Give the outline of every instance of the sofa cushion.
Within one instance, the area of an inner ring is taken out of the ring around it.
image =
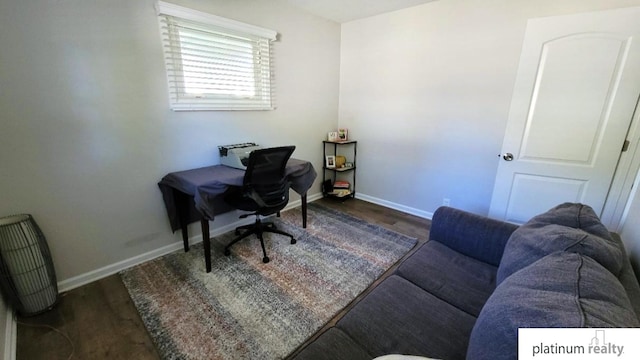
[[[436,241],[429,241],[402,263],[397,270],[397,274],[448,303],[453,305],[466,312],[477,317],[484,304],[494,290],[497,267],[464,255]]]
[[[493,265],[498,266],[506,243],[510,236],[517,227],[516,225],[478,215],[450,207],[443,206],[438,208],[434,213],[428,239],[437,241],[462,254]]]
[[[381,356],[387,354],[395,354],[418,355],[446,359],[464,359],[470,333],[476,318],[441,300],[408,281],[396,275],[392,275],[379,284],[373,291],[366,296],[339,321],[336,326],[345,332],[352,339],[374,356]]]
[[[588,256],[564,251],[560,251],[545,257],[525,268],[515,273],[498,286],[483,308],[472,332],[467,355],[469,359],[501,359],[514,358],[517,353],[517,332],[520,327],[639,327],[640,323],[636,317],[626,292],[616,277]]]
[[[624,260],[622,243],[613,239],[597,218],[590,207],[580,204],[563,204],[533,218],[513,232],[505,247],[502,259],[497,272],[497,283],[500,283],[510,275],[547,255],[560,250],[578,253],[589,256],[597,261],[617,277],[620,273]]]
[[[323,333],[314,341],[308,345],[292,359],[299,360],[322,360],[326,359],[339,360],[369,360],[373,358],[366,350],[356,343],[346,334],[338,328],[332,327]]]
[[[594,210],[590,206],[578,203],[568,203],[568,202],[556,206],[548,211],[535,217],[536,221],[540,223],[551,224],[555,224],[583,230],[593,235],[605,238],[610,238],[610,234],[606,227],[601,222]]]

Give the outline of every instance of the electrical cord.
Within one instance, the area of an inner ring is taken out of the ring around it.
[[[52,326],[43,324],[32,324],[24,322],[17,320],[16,316],[14,313],[14,318],[17,324],[18,324],[30,327],[41,328],[45,328],[53,331],[64,337],[70,345],[71,347],[71,352],[67,358],[67,360],[71,360],[75,352],[75,347],[69,336],[64,333],[60,330]]]

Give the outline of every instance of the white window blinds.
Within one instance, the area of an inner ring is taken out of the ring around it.
[[[185,110],[266,110],[274,108],[272,92],[274,88],[272,72],[271,41],[276,40],[276,32],[167,3],[159,1],[156,6],[159,18],[167,75],[171,108],[176,111]]]

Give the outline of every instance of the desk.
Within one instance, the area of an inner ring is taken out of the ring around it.
[[[215,219],[215,215],[235,210],[223,201],[223,194],[231,186],[242,186],[244,177],[244,171],[220,165],[201,168],[169,173],[157,184],[160,188],[167,211],[172,231],[181,229],[185,252],[189,250],[187,225],[197,220],[201,222],[206,268],[207,272],[211,272],[209,222]],[[303,228],[306,228],[307,198],[306,193],[313,183],[317,175],[315,170],[310,162],[292,158],[287,163],[285,172],[293,190],[301,195]]]

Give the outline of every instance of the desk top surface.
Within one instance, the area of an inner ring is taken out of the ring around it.
[[[221,165],[214,165],[205,167],[169,173],[158,183],[163,194],[173,231],[179,227],[175,213],[175,201],[173,197],[173,189],[194,197],[195,208],[208,219],[213,220],[216,213],[215,205],[215,199],[226,191],[230,186],[242,186],[244,178],[245,171]],[[317,175],[316,171],[310,162],[298,159],[290,158],[286,168],[285,173],[291,184],[291,188],[299,194],[305,194],[312,185]]]
[[[229,167],[222,165],[215,165],[204,167],[174,172],[167,174],[158,184],[172,187],[190,195],[194,195],[199,188],[203,187],[212,189],[222,185],[225,187],[232,186],[242,186],[245,172],[244,170]],[[307,161],[292,158],[287,162],[286,175],[291,178],[296,178],[312,172],[315,180],[315,170],[311,171],[314,167]]]

